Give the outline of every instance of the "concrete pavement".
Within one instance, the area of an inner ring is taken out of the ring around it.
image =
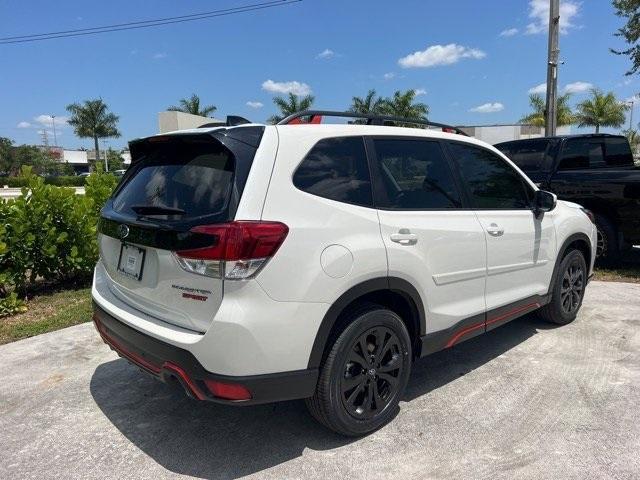
[[[91,479],[114,478],[159,479],[187,476],[202,478],[348,478],[353,479],[412,478],[534,478],[539,479],[640,478],[640,285],[595,282],[589,286],[584,306],[577,321],[566,327],[554,327],[529,316],[416,363],[406,397],[394,422],[372,435],[357,440],[341,438],[319,426],[308,416],[302,401],[246,408],[237,408],[198,403],[143,374],[110,351],[100,340],[89,323],[0,347],[0,479],[27,478]]]

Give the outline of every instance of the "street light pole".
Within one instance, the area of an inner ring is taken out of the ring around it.
[[[54,136],[54,145],[57,146],[57,139],[55,121],[55,115],[51,115],[52,121],[53,130]]]
[[[633,99],[628,102],[629,104],[630,102],[630,114],[629,127],[629,131],[631,132],[633,128],[633,115],[634,105],[634,101]]]
[[[557,122],[557,102],[559,51],[559,27],[560,15],[559,0],[550,0],[550,14],[549,27],[548,50],[547,75],[547,86],[545,124],[545,136],[553,136],[556,134]]]

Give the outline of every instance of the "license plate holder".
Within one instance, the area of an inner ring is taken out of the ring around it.
[[[120,273],[130,278],[140,281],[142,277],[146,253],[146,249],[122,242],[117,269]]]

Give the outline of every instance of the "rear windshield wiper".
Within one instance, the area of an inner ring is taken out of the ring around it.
[[[178,208],[164,206],[152,205],[134,205],[130,207],[136,214],[142,215],[182,215],[186,213],[185,210]]]

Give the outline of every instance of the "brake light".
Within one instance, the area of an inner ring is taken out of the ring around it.
[[[594,225],[596,223],[595,221],[595,217],[592,211],[589,210],[585,208],[581,208],[581,209],[587,216],[591,221]]]
[[[285,239],[288,233],[288,228],[285,224],[278,222],[248,221],[235,221],[222,224],[195,226],[190,232],[205,234],[212,237],[212,244],[206,247],[174,252],[175,258],[184,270],[202,275],[220,278],[224,275],[227,279],[236,280],[247,279],[256,275],[276,252]]]

